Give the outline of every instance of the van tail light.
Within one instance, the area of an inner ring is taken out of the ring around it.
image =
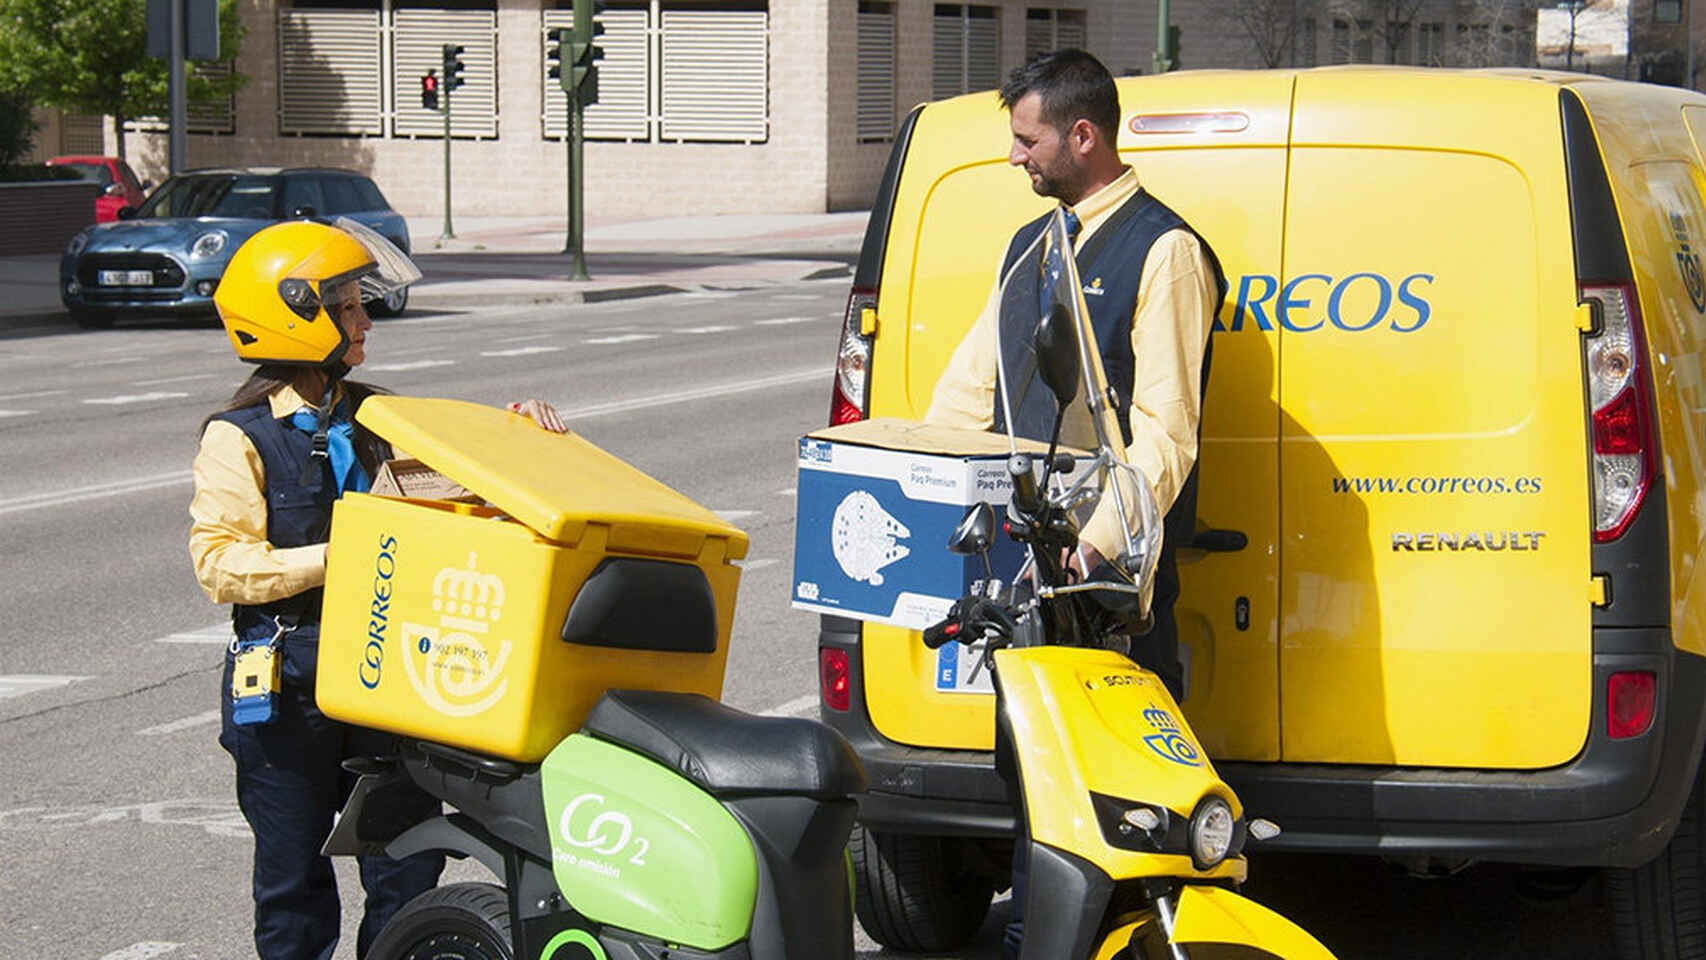
[[[830,709],[839,712],[847,712],[850,708],[850,666],[847,652],[841,649],[826,647],[820,649],[820,690],[823,704]]]
[[[872,288],[854,287],[849,294],[836,366],[829,424],[836,425],[863,420],[869,415],[869,373],[875,328],[874,318],[878,291]]]
[[[1612,674],[1608,680],[1608,735],[1612,740],[1632,738],[1645,733],[1651,726],[1655,712],[1655,674],[1648,671],[1626,671]]]
[[[1585,340],[1591,426],[1595,540],[1602,543],[1615,540],[1626,531],[1641,507],[1655,475],[1656,451],[1652,416],[1650,376],[1646,368],[1640,311],[1633,287],[1627,284],[1582,284],[1581,299],[1598,304],[1599,329]]]

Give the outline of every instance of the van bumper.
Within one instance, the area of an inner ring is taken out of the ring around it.
[[[1539,771],[1468,770],[1345,765],[1217,762],[1216,768],[1252,814],[1278,822],[1285,831],[1262,849],[1385,855],[1438,855],[1528,864],[1633,867],[1653,859],[1669,841],[1689,793],[1706,732],[1706,659],[1676,650],[1665,628],[1596,628],[1594,634],[1592,720],[1587,744],[1574,761]],[[825,710],[823,719],[849,739],[865,765],[871,791],[860,800],[860,820],[872,828],[896,833],[1012,837],[1015,827],[1014,813],[989,751],[932,750],[894,743],[876,731],[866,710],[857,621],[823,616],[819,645],[843,648],[850,655],[851,709],[844,713]],[[1614,741],[1607,736],[1607,681],[1612,673],[1647,669],[1655,674],[1656,703],[1653,727],[1640,736]]]

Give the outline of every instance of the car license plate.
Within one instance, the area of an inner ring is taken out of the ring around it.
[[[148,286],[153,284],[153,271],[145,270],[102,270],[98,272],[98,284],[109,286]]]
[[[957,642],[945,643],[937,652],[937,663],[935,673],[935,690],[945,693],[994,694],[991,670],[982,664],[986,641],[979,641],[970,646]]]

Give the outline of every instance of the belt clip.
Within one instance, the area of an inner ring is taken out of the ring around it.
[[[268,643],[268,647],[277,648],[280,644],[285,636],[292,628],[285,625],[279,617],[275,616],[274,619],[276,630],[272,638]]]

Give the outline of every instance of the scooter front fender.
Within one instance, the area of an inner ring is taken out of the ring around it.
[[[1235,893],[1218,887],[1186,885],[1179,896],[1174,923],[1174,941],[1181,943],[1219,943],[1246,946],[1289,960],[1335,960],[1334,955],[1306,931],[1281,915]]]

